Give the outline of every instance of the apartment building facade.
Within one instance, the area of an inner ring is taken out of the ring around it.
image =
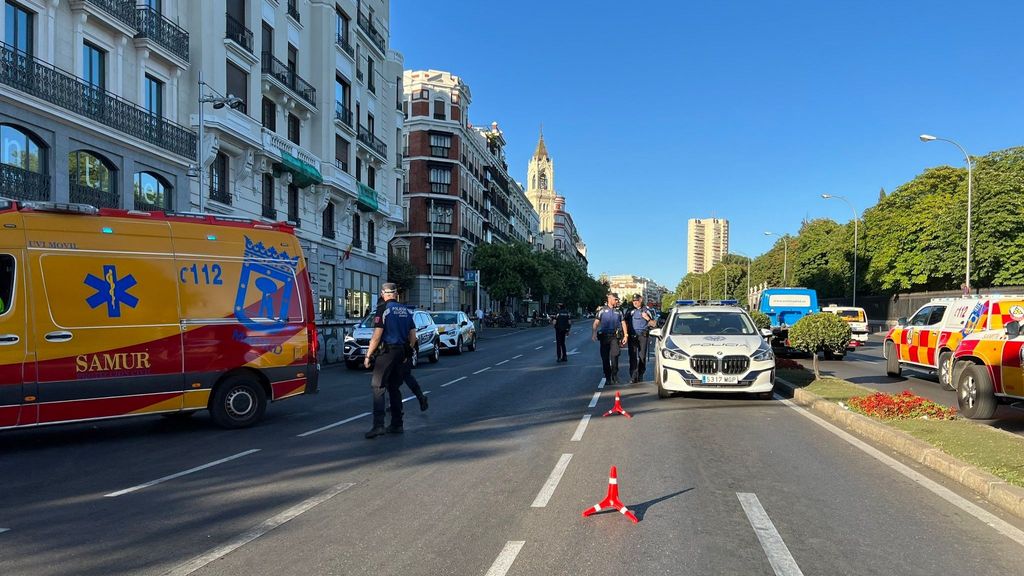
[[[614,275],[607,277],[609,288],[612,292],[617,292],[624,303],[629,303],[633,294],[641,294],[645,305],[652,304],[660,309],[662,303],[662,299],[668,290],[651,279],[635,275],[627,274],[625,275]]]
[[[729,252],[729,225],[728,220],[717,218],[707,218],[705,219],[689,219],[687,233],[687,274],[694,273],[703,274],[720,262]]]
[[[372,309],[387,272],[387,245],[402,218],[398,197],[404,173],[396,155],[403,120],[400,108],[402,56],[388,47],[389,3],[385,0],[211,0],[193,5],[187,20],[193,37],[193,65],[187,80],[195,89],[188,104],[193,110],[189,123],[199,128],[199,99],[215,101],[203,105],[200,163],[202,190],[198,188],[192,202],[209,212],[264,220],[293,222],[309,262],[321,324],[330,325],[362,318]],[[238,107],[216,105],[223,98],[240,99]]]

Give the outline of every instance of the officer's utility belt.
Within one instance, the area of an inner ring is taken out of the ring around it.
[[[381,343],[381,353],[389,353],[395,351],[404,350],[404,344],[397,344]]]
[[[620,338],[618,331],[603,331],[598,333],[599,337],[613,337]]]

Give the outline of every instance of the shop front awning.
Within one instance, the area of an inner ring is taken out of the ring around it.
[[[289,153],[281,150],[281,162],[275,163],[274,168],[275,176],[279,176],[281,173],[286,171],[292,173],[292,184],[300,188],[315,184],[319,184],[323,183],[323,178],[319,171],[312,165],[300,159],[293,156]]]

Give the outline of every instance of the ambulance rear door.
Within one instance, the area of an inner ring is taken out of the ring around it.
[[[27,293],[25,289],[24,270],[25,254],[24,247],[25,239],[19,213],[0,214],[0,428],[35,423],[35,406],[30,398],[35,394],[34,374],[32,361],[33,347],[27,312]]]

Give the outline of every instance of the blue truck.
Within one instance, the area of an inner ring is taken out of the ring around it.
[[[816,290],[807,288],[789,287],[787,288],[767,288],[762,291],[757,300],[757,309],[765,314],[770,318],[772,331],[771,344],[774,348],[785,351],[791,351],[788,342],[788,332],[790,327],[805,316],[819,311]]]

